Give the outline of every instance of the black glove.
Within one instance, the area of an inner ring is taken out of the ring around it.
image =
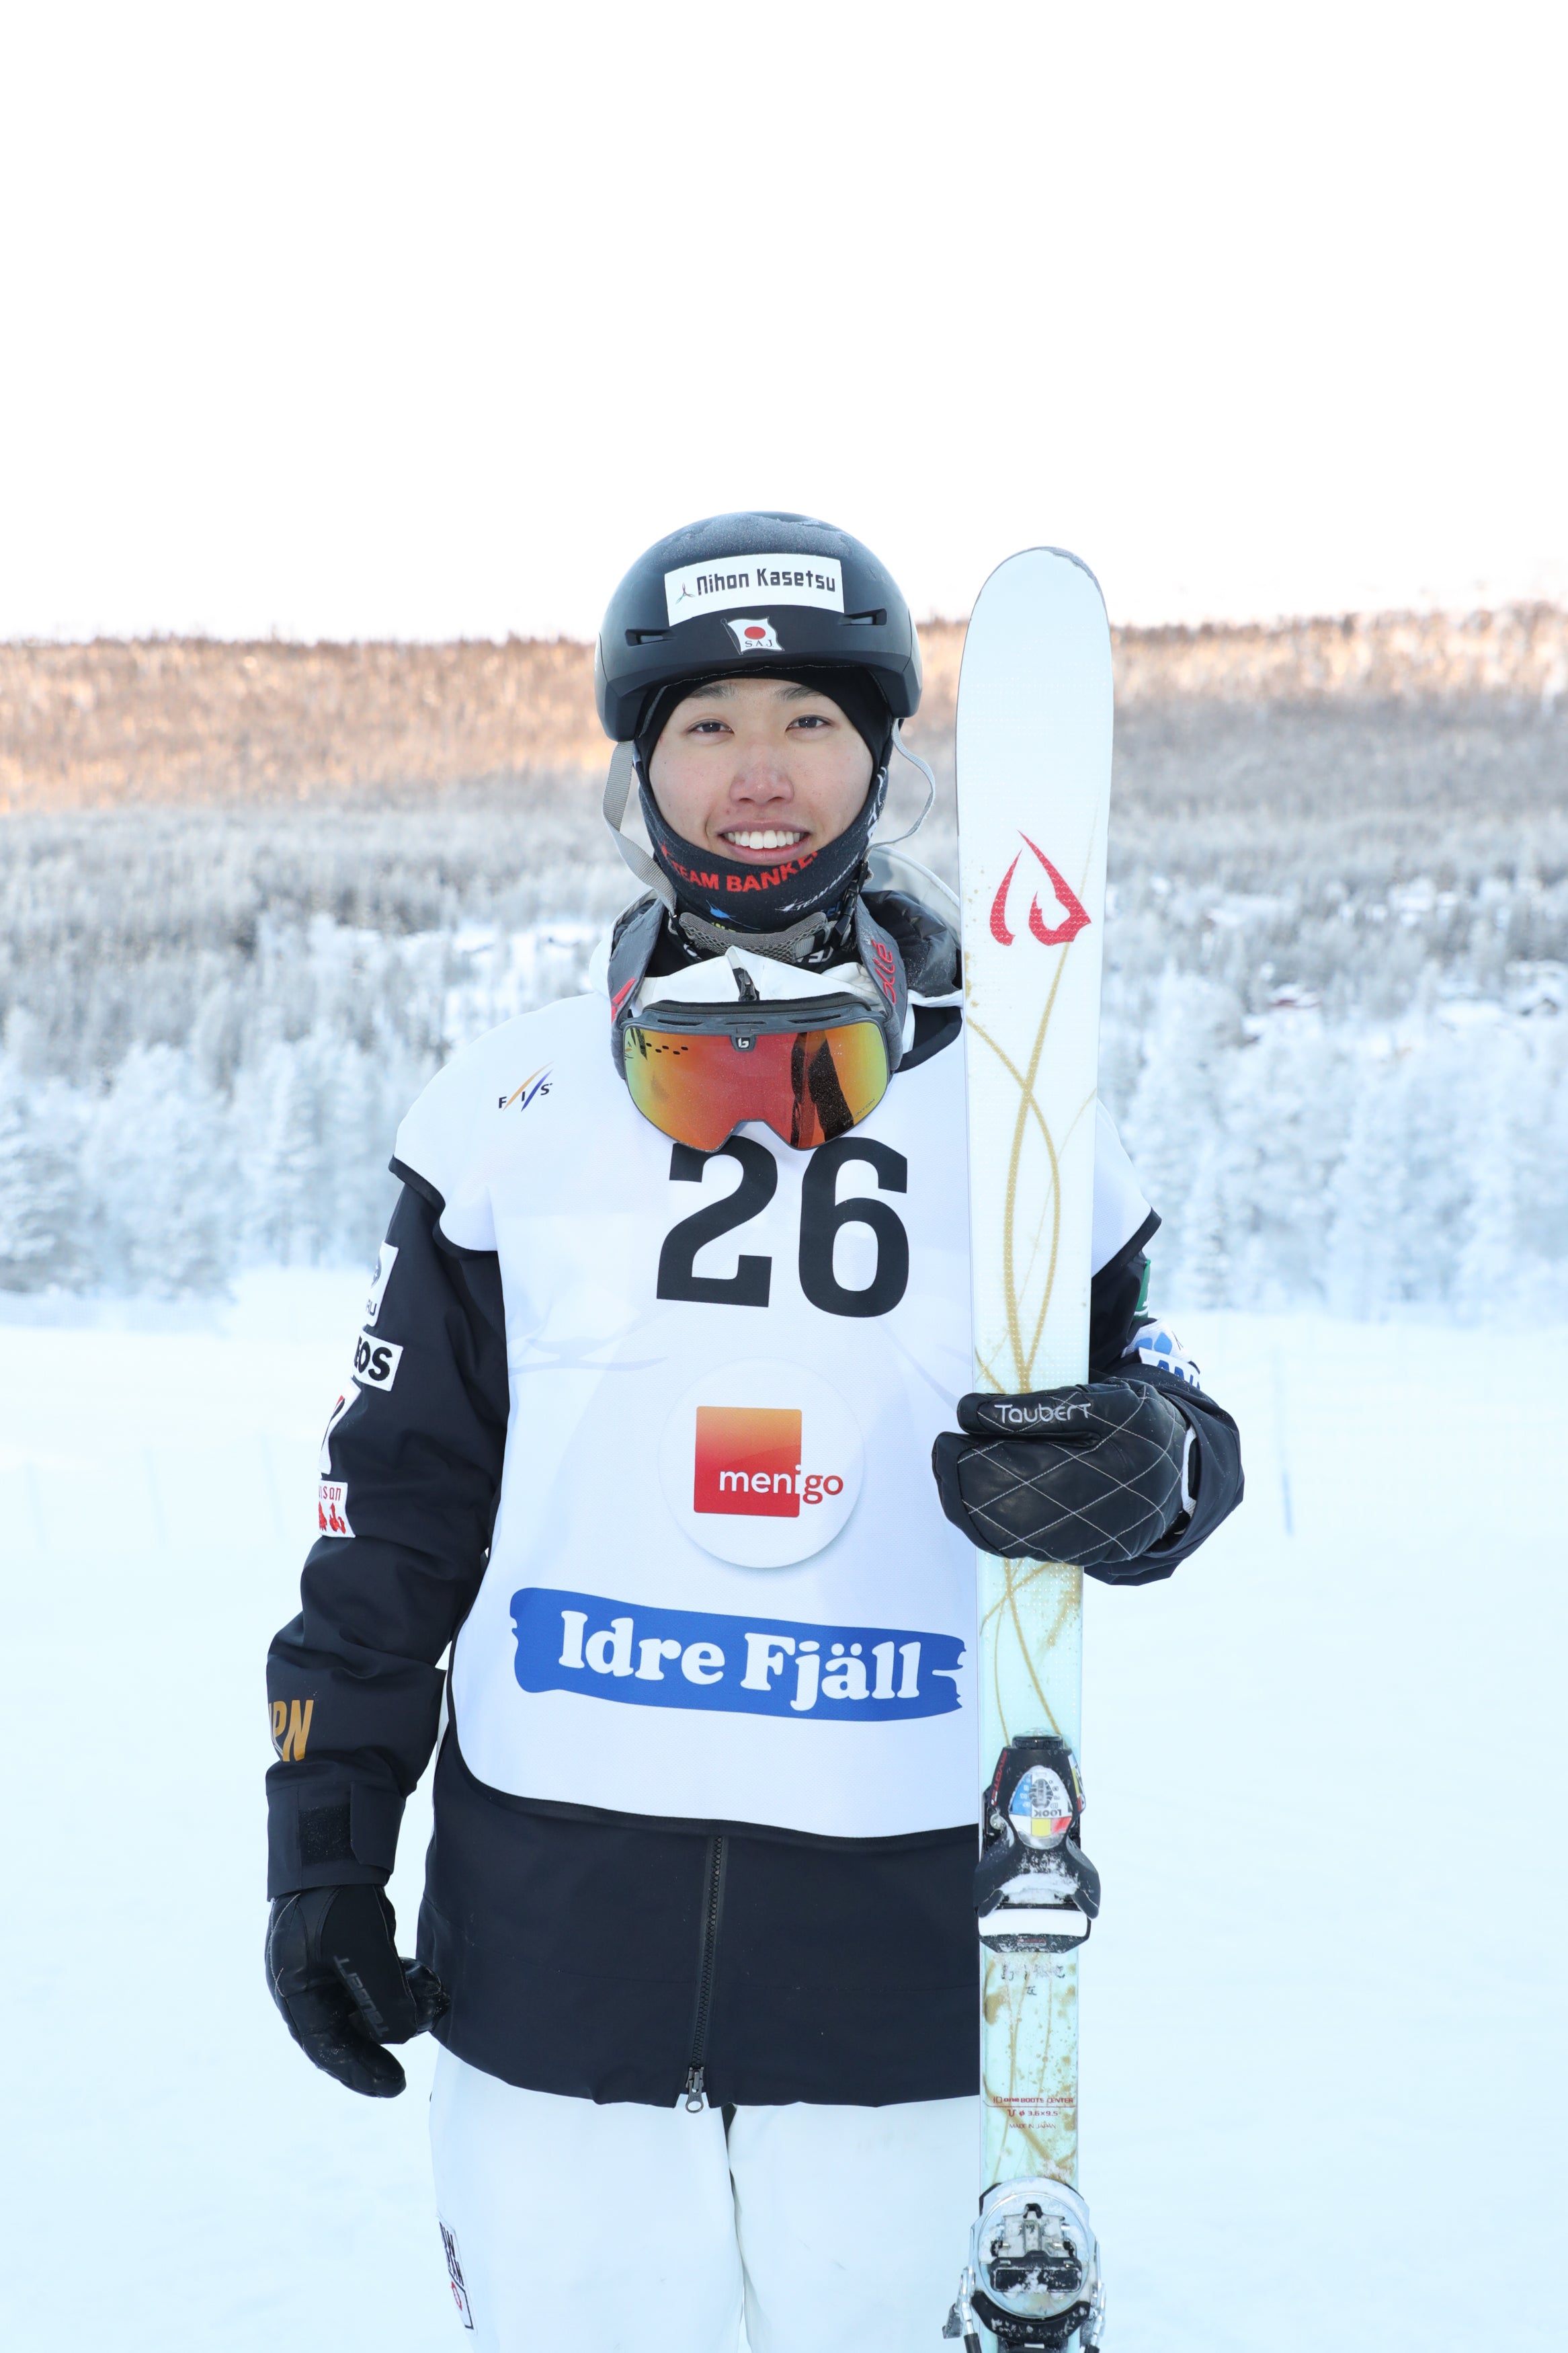
[[[943,1512],[979,1549],[1003,1557],[1077,1563],[1083,1567],[1130,1561],[1144,1554],[1190,1512],[1194,1496],[1184,1477],[1189,1456],[1195,1473],[1196,1453],[1188,1422],[1160,1389],[1133,1381],[1110,1380],[1016,1396],[970,1394],[960,1399],[957,1411],[965,1435],[944,1431],[934,1442],[932,1461]]]
[[[381,1887],[360,1884],[324,1887],[287,1894],[272,1904],[266,1945],[268,1985],[292,2036],[314,2064],[356,2093],[377,2097],[395,2096],[405,2087],[404,2069],[382,2044],[405,2042],[431,2026],[448,2008],[448,1998],[436,1975],[423,1963],[400,1958],[395,1949],[395,1914]]]

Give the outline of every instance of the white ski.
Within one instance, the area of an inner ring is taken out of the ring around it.
[[[957,801],[963,912],[974,1388],[1000,1392],[1037,1391],[1087,1378],[1099,1016],[1112,721],[1111,644],[1101,594],[1087,566],[1063,551],[1034,548],[1009,558],[988,579],[974,607],[963,658],[957,718]],[[981,2326],[1011,2349],[1099,2346],[1102,2303],[1097,2251],[1078,2183],[1077,1947],[1090,1925],[1052,1860],[1068,1817],[1076,1836],[1079,1805],[1081,1571],[977,1556],[982,1820],[996,1863],[1016,1872],[981,1915],[982,2208],[949,2333],[978,2344]]]

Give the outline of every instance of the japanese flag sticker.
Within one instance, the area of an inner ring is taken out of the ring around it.
[[[771,620],[754,617],[727,618],[725,624],[734,639],[737,649],[741,653],[783,651]]]

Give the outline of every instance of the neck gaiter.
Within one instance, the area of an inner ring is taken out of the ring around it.
[[[641,808],[656,860],[670,881],[679,907],[704,919],[746,931],[783,930],[814,913],[836,912],[855,886],[886,792],[885,767],[873,780],[861,810],[847,830],[821,849],[800,856],[782,856],[776,865],[758,865],[731,860],[689,843],[668,826],[647,783],[639,776]]]

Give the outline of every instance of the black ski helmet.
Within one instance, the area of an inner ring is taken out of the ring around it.
[[[595,650],[595,691],[599,716],[607,734],[619,744],[633,739],[651,692],[673,682],[765,668],[787,677],[794,664],[854,667],[874,677],[896,722],[912,715],[921,699],[921,668],[918,636],[903,595],[879,558],[851,535],[817,520],[784,512],[761,511],[718,515],[687,526],[657,542],[629,570],[609,601]]]

